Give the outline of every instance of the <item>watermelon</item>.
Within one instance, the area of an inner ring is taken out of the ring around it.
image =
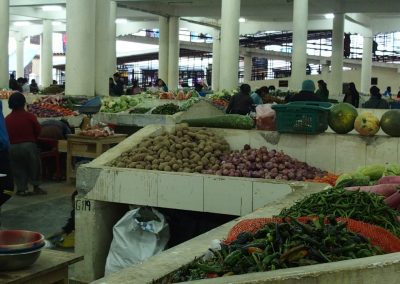
[[[340,134],[345,134],[349,132],[354,129],[354,122],[358,114],[357,109],[352,105],[348,103],[338,103],[331,108],[328,118],[328,124],[333,131]]]
[[[376,134],[379,130],[380,128],[380,122],[378,118],[371,112],[364,112],[357,116],[357,117],[354,122],[354,127],[355,129],[360,135],[365,136],[372,136]]]
[[[400,137],[400,110],[389,110],[382,115],[380,122],[381,127],[384,133],[385,133],[390,136],[395,137]]]

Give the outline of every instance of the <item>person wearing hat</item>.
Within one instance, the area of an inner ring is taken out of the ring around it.
[[[373,85],[370,89],[370,94],[371,96],[369,100],[365,102],[362,106],[363,108],[376,109],[388,109],[389,107],[389,105],[387,101],[383,99],[382,100],[382,95],[380,94],[380,90],[378,87],[374,86]]]
[[[15,179],[15,183],[17,190],[17,195],[24,196],[35,194],[47,194],[44,190],[39,187],[40,183],[41,162],[40,161],[39,151],[36,142],[41,130],[41,127],[35,115],[26,111],[25,108],[26,101],[25,97],[22,93],[16,92],[11,95],[8,102],[9,107],[12,111],[5,119],[6,126],[10,142],[10,159],[11,169]],[[33,192],[28,191],[28,182],[33,185]]]
[[[285,99],[286,102],[303,101],[321,101],[321,98],[314,94],[315,89],[315,85],[313,81],[311,80],[304,80],[302,84],[302,88],[300,92],[292,96],[287,96]]]

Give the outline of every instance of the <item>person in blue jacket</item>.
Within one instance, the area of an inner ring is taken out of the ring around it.
[[[8,200],[12,195],[14,189],[13,178],[11,172],[9,157],[9,148],[10,144],[8,134],[6,129],[5,122],[2,110],[2,103],[0,99],[0,206]]]

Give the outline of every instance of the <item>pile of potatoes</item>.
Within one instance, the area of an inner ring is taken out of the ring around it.
[[[109,165],[115,167],[131,168],[166,171],[183,172],[191,173],[196,172],[200,173],[205,170],[211,170],[215,171],[220,169],[220,156],[230,152],[229,144],[224,139],[213,132],[205,129],[195,129],[182,125],[178,125],[173,133],[164,132],[162,135],[146,137],[136,148],[124,153]]]

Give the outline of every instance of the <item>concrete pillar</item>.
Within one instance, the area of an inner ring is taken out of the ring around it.
[[[213,38],[212,61],[212,73],[211,84],[212,90],[217,91],[219,90],[220,80],[220,30],[215,29],[213,34]]]
[[[22,77],[24,77],[24,46],[25,38],[23,37],[17,37],[16,40],[16,76],[17,78]]]
[[[177,90],[179,83],[179,53],[180,49],[179,40],[179,17],[169,17],[169,28],[168,61],[168,88],[172,90]]]
[[[43,20],[43,32],[41,36],[41,46],[40,69],[40,83],[43,87],[47,87],[51,85],[53,80],[52,76],[53,62],[52,33],[53,32],[52,23],[50,20]]]
[[[294,0],[293,5],[293,40],[292,61],[292,65],[290,83],[290,89],[294,91],[300,91],[303,80],[305,80],[306,74],[307,55],[306,51],[307,45],[307,35],[308,13],[308,0]]]
[[[169,80],[168,79],[168,57],[169,33],[169,29],[168,18],[161,16],[159,18],[159,30],[160,34],[159,39],[159,56],[158,54],[159,63],[158,78],[160,78],[165,81]]]
[[[240,6],[241,0],[222,0],[221,15],[221,44],[220,48],[221,52],[220,61],[220,89],[225,89],[229,90],[236,89],[238,85],[239,54],[239,28]]]
[[[95,51],[95,24],[96,4],[96,0],[87,0],[83,1],[79,0],[67,0],[67,34],[68,44],[66,56],[66,95],[79,96],[93,96],[95,93]]]
[[[333,20],[332,50],[331,63],[331,85],[329,88],[330,94],[335,95],[339,95],[342,93],[343,77],[343,60],[344,38],[344,13],[336,14]]]
[[[109,54],[110,62],[109,77],[117,71],[117,63],[116,42],[116,22],[115,24],[117,9],[117,5],[115,1],[111,1],[110,4],[110,16],[109,25],[111,38],[109,43],[110,47]]]
[[[112,73],[110,75],[111,51],[111,45],[112,41],[115,45],[115,36],[111,36],[110,21],[110,5],[111,5],[109,0],[96,0],[96,6],[95,49],[95,94],[102,96],[109,96],[109,77],[111,77]]]
[[[9,84],[9,58],[8,53],[9,31],[9,0],[0,0],[0,58],[0,89],[4,88],[8,88]]]
[[[365,94],[369,94],[369,90],[371,85],[372,65],[372,49],[373,37],[371,32],[370,34],[363,37],[363,51],[361,69],[361,92]]]
[[[244,83],[249,83],[251,81],[252,69],[252,56],[248,54],[244,56]]]

